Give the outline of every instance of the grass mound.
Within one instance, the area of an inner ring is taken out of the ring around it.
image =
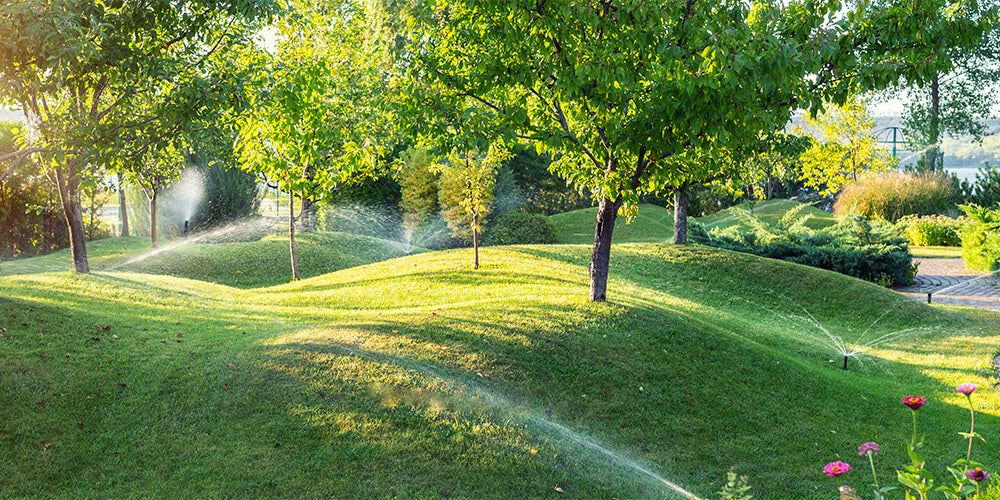
[[[630,460],[702,496],[714,495],[729,468],[748,476],[756,498],[831,498],[837,486],[820,469],[839,455],[860,470],[849,458],[863,441],[876,441],[883,445],[876,464],[883,479],[907,461],[903,442],[909,438],[909,412],[898,399],[916,393],[931,400],[919,413],[930,469],[940,478],[968,444],[955,434],[967,427],[968,412],[955,384],[977,382],[977,428],[987,440],[973,451],[986,470],[998,470],[1000,405],[989,376],[1000,324],[994,314],[930,306],[837,274],[715,249],[632,243],[613,250],[608,304],[587,303],[588,246],[532,246],[483,249],[483,269],[470,271],[471,249],[426,253],[363,266],[269,288],[245,290],[173,277],[117,272],[81,276],[59,273],[4,277],[0,345],[1,462],[9,495],[57,497],[221,496],[534,498],[563,492],[576,497],[654,498],[671,495],[663,483],[630,467]],[[856,347],[889,334],[845,370],[818,324]],[[841,476],[859,492],[867,489],[864,473]]]
[[[613,243],[660,243],[673,240],[673,212],[663,207],[650,204],[640,204],[637,217],[633,222],[626,224],[624,218],[619,217],[616,222],[613,238]],[[585,244],[592,245],[594,240],[595,222],[598,210],[597,206],[550,216],[550,220],[555,224],[558,232],[558,242],[565,244]]]
[[[273,234],[256,241],[223,243],[188,242],[181,240],[163,242],[155,253],[150,247],[148,238],[111,238],[88,243],[91,267],[95,271],[112,270],[174,276],[244,288],[264,287],[289,282],[291,278],[290,255],[287,235]],[[306,278],[427,250],[417,248],[409,248],[396,242],[346,233],[313,232],[296,234],[297,253],[301,276]],[[62,251],[47,256],[4,263],[3,275],[23,274],[68,269],[71,263],[68,251]]]

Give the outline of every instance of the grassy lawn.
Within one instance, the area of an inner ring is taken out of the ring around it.
[[[914,257],[937,258],[962,258],[962,248],[960,247],[932,246],[910,246],[910,252]]]
[[[636,243],[661,243],[673,240],[673,211],[660,206],[649,204],[640,204],[637,217],[633,222],[626,224],[624,218],[619,217],[616,222],[613,237],[613,243],[619,243],[629,242]],[[592,207],[550,216],[550,220],[555,224],[558,231],[558,242],[566,244],[581,244],[592,245],[594,241],[595,222],[598,208]]]
[[[614,247],[608,304],[587,303],[588,245],[483,248],[483,269],[471,271],[471,249],[423,253],[358,266],[269,288],[244,289],[174,276],[115,271],[81,276],[62,271],[6,276],[0,279],[0,377],[2,497],[20,497],[536,498],[561,494],[577,498],[671,498],[663,483],[628,466],[624,457],[702,496],[715,495],[729,470],[749,476],[755,498],[834,499],[837,482],[821,473],[825,463],[842,458],[857,469],[841,478],[861,492],[871,479],[855,449],[866,440],[883,445],[875,463],[883,484],[893,483],[894,469],[905,464],[911,417],[899,398],[916,393],[929,399],[918,415],[929,468],[943,484],[946,465],[965,455],[968,409],[955,384],[976,382],[977,431],[987,440],[973,451],[988,471],[1000,470],[1000,404],[991,361],[1000,345],[1000,322],[995,314],[925,304],[835,273],[713,249],[644,243]],[[850,361],[848,372],[819,326],[855,346],[905,329]],[[259,283],[278,282],[285,271],[252,264],[242,274]]]

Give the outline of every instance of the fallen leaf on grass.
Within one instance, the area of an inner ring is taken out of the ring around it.
[[[555,491],[560,493],[564,493],[564,490],[562,489],[557,485],[554,489]]]
[[[231,363],[227,365],[229,369],[236,371],[237,369],[237,367]]]

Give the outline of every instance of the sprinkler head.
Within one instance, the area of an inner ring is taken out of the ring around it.
[[[844,358],[843,370],[845,371],[847,370],[848,360],[849,356],[845,355]]]
[[[189,229],[189,221],[187,220],[184,221],[183,233],[184,237],[187,237]]]

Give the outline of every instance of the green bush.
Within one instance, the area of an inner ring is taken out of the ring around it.
[[[557,242],[557,233],[555,225],[544,215],[512,211],[504,214],[496,218],[484,236],[486,245],[540,244],[549,244]]]
[[[960,188],[963,198],[966,203],[970,203],[985,207],[1000,204],[1000,169],[995,165],[990,166],[988,163],[977,171],[975,178],[975,182],[961,181]]]
[[[966,217],[955,218],[939,215],[927,215],[923,216],[909,215],[897,220],[897,227],[907,238],[911,245],[924,246],[961,246],[961,239],[959,233],[962,226],[968,222]]]
[[[711,246],[783,260],[832,271],[884,285],[899,285],[912,283],[916,270],[909,252],[906,239],[896,236],[895,229],[889,224],[854,215],[843,216],[835,226],[826,230],[814,231],[788,230],[802,226],[798,224],[786,225],[793,218],[786,214],[778,225],[771,227],[759,220],[753,223],[754,229],[735,234],[731,231],[714,231],[705,235],[703,230],[697,232],[699,241]],[[783,232],[781,226],[787,226]]]
[[[858,183],[847,186],[839,196],[834,206],[834,212],[838,217],[852,210],[869,219],[882,220],[894,223],[904,216],[912,214],[921,215],[945,214],[954,211],[954,204],[957,198],[957,191],[951,177],[939,172],[918,175],[896,172],[887,172],[881,174],[863,177]]]
[[[966,266],[970,269],[981,271],[990,272],[1000,269],[1000,208],[988,209],[974,204],[970,205],[959,205],[971,220],[961,228],[960,233],[962,248],[962,253]]]

